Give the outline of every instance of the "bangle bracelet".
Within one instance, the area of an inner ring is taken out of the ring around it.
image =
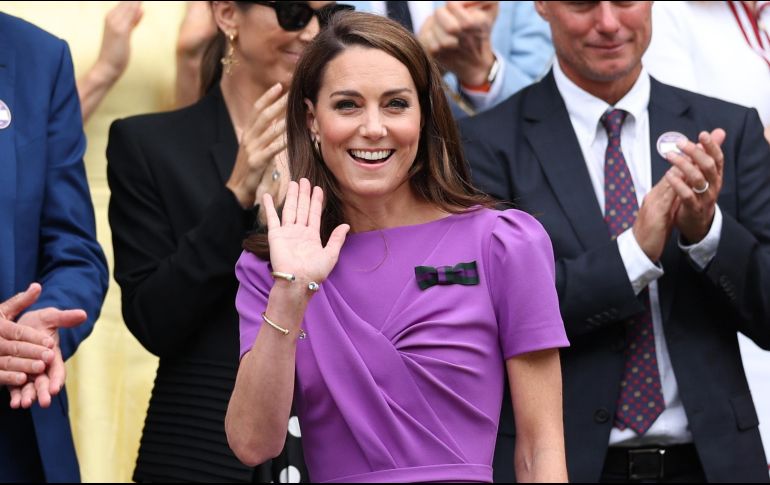
[[[277,271],[272,271],[270,275],[274,278],[278,278],[286,280],[290,282],[292,282],[296,279],[294,275],[290,273],[279,272]]]
[[[283,279],[290,282],[295,282],[296,278],[294,274],[275,271],[271,271],[271,275],[274,279],[277,278]],[[309,291],[314,293],[320,290],[320,286],[316,281],[310,281],[307,287]]]
[[[284,335],[288,335],[290,333],[289,330],[282,327],[277,324],[269,319],[266,315],[265,312],[262,312],[261,316],[264,322],[280,332]]]
[[[271,320],[267,317],[265,312],[262,312],[261,316],[263,321],[284,335],[288,335],[290,332],[289,330],[280,326]],[[306,339],[306,334],[303,329],[299,329],[299,333],[298,338],[301,339]]]

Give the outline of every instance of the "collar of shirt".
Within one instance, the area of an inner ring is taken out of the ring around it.
[[[555,80],[558,89],[562,95],[569,115],[579,139],[587,141],[589,144],[593,144],[600,129],[604,130],[600,123],[601,116],[608,110],[613,108],[626,110],[631,116],[626,120],[633,122],[645,116],[648,108],[650,96],[650,78],[648,72],[643,68],[637,80],[627,94],[613,107],[603,100],[594,96],[581,88],[568,78],[561,68],[559,62],[555,62],[553,67]]]
[[[629,114],[623,126],[621,136],[622,149],[635,186],[639,206],[651,186],[651,175],[649,147],[649,130],[648,107],[650,96],[650,78],[648,72],[643,68],[637,80],[627,94],[613,106],[582,89],[566,76],[560,66],[559,62],[555,62],[553,67],[555,82],[564,102],[583,155],[600,207],[604,209],[604,156],[608,140],[606,132],[600,121],[601,116],[609,109],[615,108],[626,110]]]

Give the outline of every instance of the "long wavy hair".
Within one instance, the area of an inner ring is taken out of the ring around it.
[[[476,206],[488,207],[492,205],[491,199],[473,187],[470,181],[470,171],[461,148],[458,131],[443,89],[441,73],[414,36],[399,24],[385,17],[361,12],[342,12],[334,17],[306,49],[298,63],[289,92],[287,111],[287,133],[289,168],[293,180],[307,178],[313,186],[322,187],[325,198],[325,206],[321,222],[321,240],[325,245],[334,228],[345,222],[344,197],[335,178],[319,154],[315,151],[307,124],[306,98],[315,106],[328,64],[348,48],[358,46],[380,50],[394,57],[407,67],[416,88],[422,115],[422,125],[416,157],[408,175],[411,188],[417,196],[449,213],[460,213]],[[264,259],[269,261],[269,248],[264,230],[248,236],[242,247]]]

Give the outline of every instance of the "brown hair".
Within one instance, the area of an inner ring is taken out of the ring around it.
[[[200,89],[199,96],[201,97],[208,93],[221,80],[223,69],[221,62],[222,57],[224,57],[227,44],[226,34],[217,28],[217,31],[205,48],[201,63],[200,74]],[[236,1],[235,4],[243,11],[247,11],[252,4],[250,2]],[[209,5],[213,4],[210,0]]]
[[[307,108],[304,100],[309,98],[315,106],[327,65],[349,47],[361,46],[380,50],[394,57],[407,67],[417,90],[422,116],[422,125],[416,158],[409,172],[409,184],[416,195],[449,213],[461,213],[474,206],[492,206],[491,200],[471,185],[469,168],[463,155],[457,128],[444,92],[441,74],[414,36],[399,24],[385,17],[361,12],[344,12],[336,15],[327,28],[323,30],[305,50],[295,71],[289,93],[287,111],[287,130],[289,167],[293,179],[307,178],[313,186],[322,187],[325,197],[325,207],[321,223],[321,239],[325,245],[333,229],[344,222],[343,196],[332,173],[314,149],[307,125]],[[269,250],[266,233],[262,232],[250,235],[244,242],[243,247],[263,259],[269,259]]]

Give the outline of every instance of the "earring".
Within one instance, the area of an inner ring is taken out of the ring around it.
[[[225,56],[220,59],[221,64],[223,65],[225,75],[231,75],[232,67],[240,62],[236,58],[234,53],[235,51],[235,41],[237,34],[233,32],[228,34],[228,43],[227,52]]]
[[[314,136],[313,137],[313,144],[316,154],[320,160],[323,158],[321,152],[319,137],[316,135]]]

